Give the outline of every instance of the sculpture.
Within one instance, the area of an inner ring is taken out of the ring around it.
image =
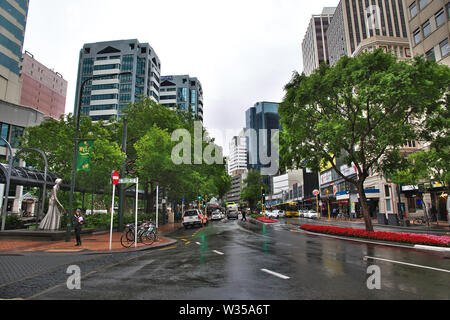
[[[63,207],[57,198],[57,194],[59,190],[60,186],[62,182],[62,179],[56,179],[49,202],[48,212],[42,220],[39,226],[39,229],[44,230],[58,230],[60,227],[60,223],[61,213],[58,207],[58,204],[64,212]]]

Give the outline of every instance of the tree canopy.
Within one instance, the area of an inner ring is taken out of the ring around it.
[[[311,76],[295,73],[285,88],[286,93],[279,110],[283,130],[280,138],[282,163],[291,168],[300,166],[305,162],[307,167],[319,172],[321,164],[326,162],[330,163],[339,176],[355,186],[359,195],[367,230],[373,230],[370,218],[363,185],[371,170],[382,173],[398,167],[402,148],[408,141],[420,139],[428,115],[433,114],[446,103],[442,98],[449,89],[450,81],[450,72],[448,67],[419,58],[409,61],[397,61],[395,56],[377,50],[373,53],[366,53],[356,57],[343,57],[332,67],[323,63]],[[344,175],[334,162],[340,157],[347,166],[355,165],[358,174],[356,178],[350,178]]]

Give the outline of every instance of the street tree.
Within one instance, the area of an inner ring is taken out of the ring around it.
[[[262,189],[268,190],[268,186],[263,182],[263,178],[259,170],[249,170],[247,177],[243,182],[244,185],[240,195],[241,199],[248,202],[249,206],[252,211],[257,208],[257,204],[262,198]]]
[[[282,162],[290,167],[299,167],[303,163],[312,170],[319,172],[321,164],[329,163],[340,177],[357,188],[367,231],[373,231],[368,205],[363,185],[371,171],[383,173],[391,167],[399,165],[392,159],[398,159],[402,147],[409,141],[417,139],[428,111],[439,108],[444,103],[442,99],[450,84],[449,68],[420,58],[409,61],[397,61],[395,56],[377,50],[373,53],[366,53],[354,58],[343,56],[334,67],[323,64],[309,77],[303,74],[294,73],[292,80],[285,86],[286,93],[279,109],[283,130],[281,140],[281,152]],[[357,167],[357,178],[351,178],[343,174],[334,161],[339,158],[343,159],[344,164]]]

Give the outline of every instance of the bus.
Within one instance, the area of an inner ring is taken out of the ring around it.
[[[226,202],[226,207],[227,211],[238,211],[239,208],[237,204],[233,202],[228,202],[227,204]]]
[[[285,202],[287,203],[283,203],[272,206],[276,209],[285,211],[286,215],[286,217],[299,217],[299,204],[296,202]]]

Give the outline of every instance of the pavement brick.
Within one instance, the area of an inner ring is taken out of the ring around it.
[[[110,233],[106,232],[101,234],[82,234],[81,238],[82,246],[75,246],[76,242],[74,237],[71,238],[71,242],[66,242],[65,240],[59,241],[20,240],[0,240],[0,253],[7,253],[12,254],[16,253],[39,252],[71,252],[75,253],[86,250],[98,252],[99,251],[109,251]],[[138,242],[137,248],[140,249],[147,247],[158,246],[172,242],[169,238],[163,236],[181,227],[180,223],[177,224],[170,224],[162,225],[158,228],[159,240],[150,246]],[[122,246],[120,242],[121,233],[113,231],[111,251],[128,251],[135,248],[134,245],[129,249]]]

